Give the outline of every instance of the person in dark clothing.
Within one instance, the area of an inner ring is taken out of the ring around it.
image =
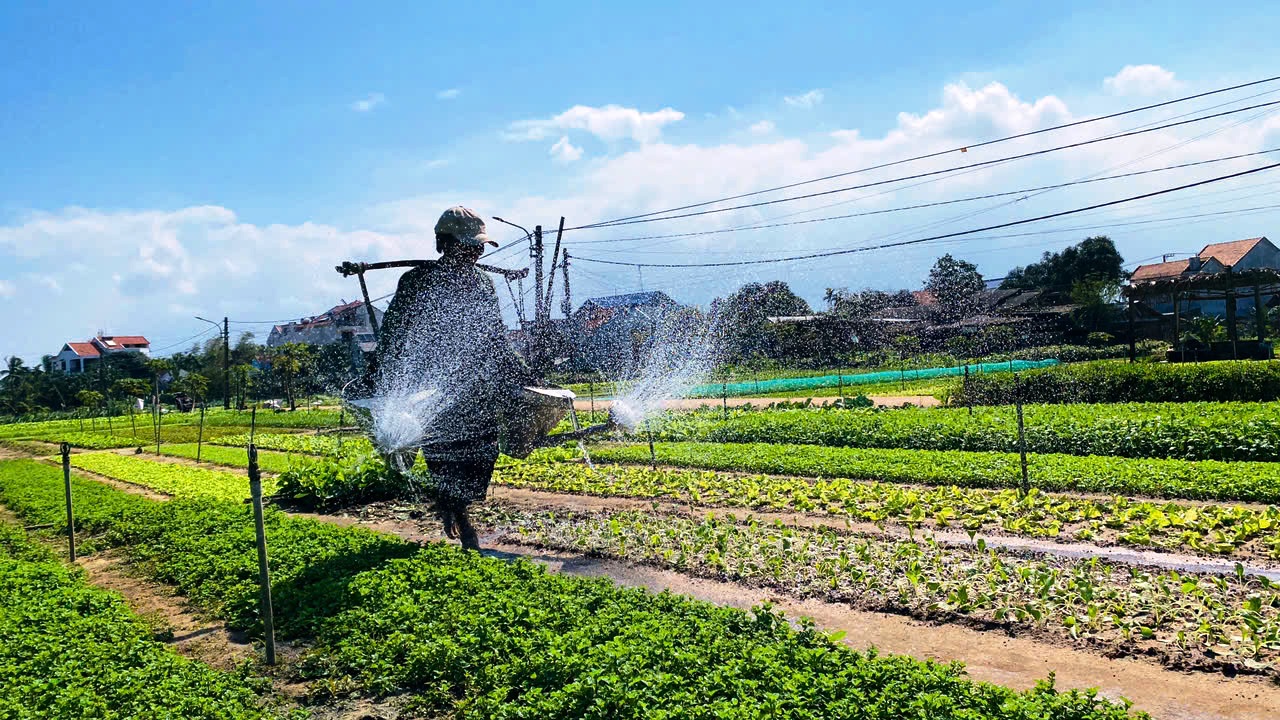
[[[437,509],[449,538],[459,538],[464,548],[479,550],[478,537],[467,512],[468,504],[485,498],[499,452],[500,416],[504,408],[514,407],[521,388],[538,382],[508,340],[493,282],[476,265],[487,244],[497,246],[486,234],[483,219],[467,208],[455,207],[444,212],[435,228],[439,260],[404,273],[384,317],[376,354],[380,388],[396,388],[429,380],[437,393],[421,443],[391,460],[407,470],[421,450],[437,495]]]

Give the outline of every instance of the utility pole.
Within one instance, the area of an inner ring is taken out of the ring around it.
[[[534,230],[530,253],[535,272],[535,281],[534,290],[535,308],[532,332],[534,350],[531,364],[537,369],[541,369],[543,352],[543,331],[542,320],[544,311],[543,304],[543,277],[544,273],[543,264],[543,235],[541,225],[536,225]]]
[[[565,219],[562,215],[560,219],[556,240],[553,252],[553,261],[551,266],[547,283],[546,296],[543,305],[546,316],[543,321],[548,326],[550,322],[551,304],[553,293],[553,288],[557,266],[560,257],[562,237],[564,227]]]
[[[223,328],[223,342],[224,346],[223,351],[224,387],[224,410],[230,410],[231,385],[230,366],[229,335],[229,319],[224,315]]]
[[[224,396],[224,410],[230,410],[230,385],[231,381],[230,370],[229,329],[229,320],[225,315],[221,325],[211,320],[198,316],[193,316],[197,319],[210,324],[219,330],[223,343]]]
[[[570,316],[572,311],[569,275],[570,256],[566,248],[563,254],[561,266],[563,275],[564,291],[564,297],[562,301],[561,310],[567,320]],[[1261,337],[1261,332],[1258,336]]]

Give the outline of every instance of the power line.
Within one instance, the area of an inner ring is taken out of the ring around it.
[[[1065,211],[974,229],[897,242],[781,258],[707,263],[676,264],[672,263],[638,263],[574,256],[576,261],[641,268],[723,267],[768,264],[834,256],[909,245],[974,234],[1002,228],[1016,226],[1122,204],[1240,177],[1280,167],[1280,162],[1269,165],[1161,190]]]
[[[1116,140],[1203,121],[1260,108],[1280,105],[1280,101],[1272,101],[1172,123],[1092,139],[966,165],[920,173],[906,176],[777,199],[681,214],[622,221],[610,223],[607,227],[636,224],[701,216],[765,206],[830,195],[844,192],[967,170],[1089,145],[1110,140]],[[581,229],[585,227],[602,227],[598,225],[567,229]]]
[[[165,346],[150,350],[153,352],[161,352],[202,338],[217,330],[214,328],[210,328],[198,334]]]
[[[912,210],[1036,192],[1130,177],[1238,159],[1277,152],[1280,148],[1273,148],[1267,150],[1224,157],[1102,177],[1097,177],[1052,185],[1021,189],[914,205],[786,222],[692,232],[587,241],[578,241],[575,245],[586,245],[701,236],[808,224]]]
[[[760,190],[677,207],[567,228],[566,231],[624,224],[632,224],[628,221],[656,216],[759,195],[881,169],[983,147],[1132,114],[1235,90],[1280,80],[1280,75],[1213,90],[1127,110],[994,139],[881,164]]]

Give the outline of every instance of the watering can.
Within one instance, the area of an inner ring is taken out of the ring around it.
[[[574,431],[550,436],[551,431],[567,416],[573,413],[574,392],[556,387],[524,386],[513,401],[499,408],[499,450],[510,457],[524,459],[538,448],[558,445],[566,441],[580,440],[592,435],[608,432],[618,427],[611,417],[607,422],[584,428],[578,426],[576,414],[572,415],[575,427]],[[362,388],[353,389],[350,382],[341,395],[343,402],[367,427],[372,425],[374,409],[384,404],[384,398],[373,395],[363,396]],[[401,401],[411,404],[419,400],[425,400],[432,390],[426,390]]]

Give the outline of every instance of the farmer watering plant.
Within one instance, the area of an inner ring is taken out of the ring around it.
[[[349,403],[369,411],[373,437],[392,472],[409,473],[420,451],[429,474],[429,488],[447,536],[460,540],[464,548],[479,550],[478,536],[467,511],[470,504],[485,497],[500,451],[522,458],[538,445],[571,408],[573,393],[545,387],[508,342],[495,289],[486,272],[512,272],[477,265],[487,245],[498,245],[487,236],[484,220],[466,207],[446,209],[435,226],[437,260],[338,266],[347,275],[378,267],[411,266],[401,278],[379,329],[374,368],[359,392],[375,396]]]

